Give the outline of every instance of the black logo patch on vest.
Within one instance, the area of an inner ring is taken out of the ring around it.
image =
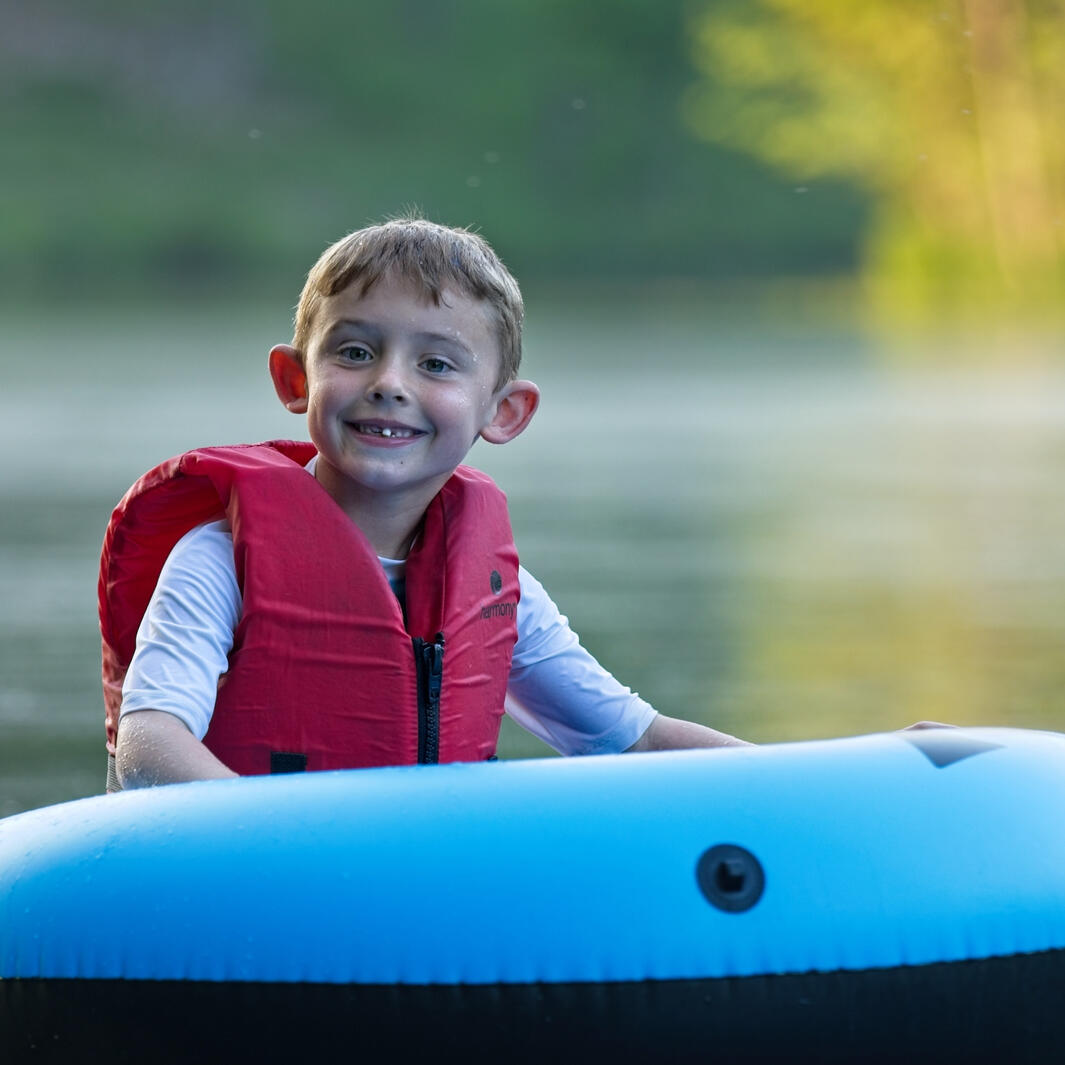
[[[503,582],[501,576],[498,571],[492,570],[490,574],[490,584],[491,590],[494,595],[498,595],[502,592]]]

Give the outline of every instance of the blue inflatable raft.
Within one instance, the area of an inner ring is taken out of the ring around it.
[[[181,785],[81,800],[0,820],[0,1062],[308,1060],[505,1062],[618,1061],[1057,1061],[1065,1054],[1065,735],[1011,730],[924,731],[755,748],[306,774]]]

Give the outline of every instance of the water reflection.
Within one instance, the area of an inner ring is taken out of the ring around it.
[[[549,588],[593,652],[661,709],[763,741],[893,729],[918,718],[1060,729],[1062,604],[1065,587],[1065,514],[1058,482],[1065,465],[1065,375],[1055,369],[942,369],[877,365],[860,339],[827,326],[794,334],[695,302],[657,318],[651,310],[544,307],[530,321],[527,372],[544,386],[545,406],[526,436],[503,449],[479,445],[471,459],[494,474],[508,491],[523,560]],[[265,372],[264,351],[288,331],[284,316],[213,314],[179,318],[143,313],[95,323],[13,323],[3,355],[5,379],[22,397],[0,426],[5,461],[0,474],[0,813],[96,791],[101,783],[102,733],[95,617],[95,554],[111,506],[130,481],[153,462],[191,445],[299,434],[301,424],[275,404]],[[513,757],[542,750],[516,729],[507,729],[502,752]]]

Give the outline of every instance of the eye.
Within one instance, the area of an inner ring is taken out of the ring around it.
[[[434,356],[429,356],[422,361],[422,367],[428,372],[432,374],[444,374],[450,372],[453,368],[450,363],[442,358]]]
[[[345,345],[338,349],[338,353],[343,360],[351,362],[364,362],[369,361],[373,357],[371,352],[367,348],[360,344],[351,343]]]

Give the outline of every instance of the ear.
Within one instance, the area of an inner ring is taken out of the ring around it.
[[[530,381],[516,380],[510,382],[501,389],[498,395],[496,411],[492,419],[481,431],[480,436],[485,440],[494,444],[503,444],[515,438],[527,427],[539,405],[540,399],[540,389]]]
[[[290,345],[280,344],[273,347],[269,354],[269,368],[276,392],[283,405],[292,413],[307,413],[307,387],[306,374],[298,350]]]

